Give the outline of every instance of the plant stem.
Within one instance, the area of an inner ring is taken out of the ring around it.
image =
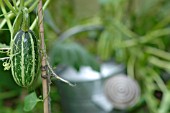
[[[29,12],[27,8],[23,8],[22,11],[23,15],[22,16],[22,20],[21,24],[22,22],[21,26],[21,30],[25,31],[25,32],[29,30],[29,26],[30,22],[29,17]]]
[[[5,24],[7,22],[5,18],[1,21],[0,25],[0,29],[2,29],[2,28]],[[24,5],[24,6],[28,6],[32,1],[33,0],[27,0]],[[9,19],[13,18],[15,16],[13,15],[15,14],[11,13],[7,15]],[[19,5],[19,1],[17,1],[16,5],[18,6]]]
[[[5,14],[7,15],[11,13],[13,12],[9,12],[7,13]],[[0,17],[4,16],[4,14],[1,14]]]
[[[2,0],[0,0],[0,5],[5,18],[7,22],[8,27],[10,31],[11,34],[12,32],[12,25],[10,20],[8,16],[5,8]]]
[[[20,0],[20,11],[24,6],[24,0]]]
[[[128,76],[131,76],[129,77],[135,78],[135,63],[136,59],[135,56],[131,55],[129,59],[128,58],[127,68],[127,72]]]
[[[138,34],[135,33],[128,28],[119,21],[115,19],[114,19],[113,23],[114,21],[113,26],[115,26],[116,29],[118,29],[124,34],[128,37],[133,38],[139,37]]]
[[[12,0],[13,4],[14,4],[15,10],[19,11],[18,10],[17,4],[16,0]]]
[[[10,10],[16,15],[17,15],[17,13],[15,9],[13,7],[9,1],[10,0],[4,0],[4,1]]]
[[[7,21],[5,18],[1,21],[0,25],[0,29],[2,29],[2,28],[5,24]],[[11,14],[7,15],[9,19],[10,18],[15,17],[13,16],[15,15],[10,13]]]
[[[46,65],[46,57],[44,53],[44,50],[46,53],[45,48],[44,37],[44,33],[43,18],[42,4],[42,0],[39,0],[38,9],[39,26],[40,37],[41,41],[41,48],[43,51],[41,54],[41,60],[42,58],[41,65],[43,67],[47,66]],[[52,112],[50,110],[50,104],[49,97],[48,93],[49,95],[49,91],[48,88],[49,90],[48,78],[49,76],[45,78],[42,77],[47,75],[47,70],[41,70],[42,78],[43,95],[44,101],[44,113],[48,113]]]
[[[162,77],[158,74],[160,73],[157,73],[154,69],[148,68],[147,71],[149,74],[150,75],[152,76],[153,80],[155,80],[155,81],[160,89],[161,89],[162,92],[168,92],[168,90],[164,82],[161,78]]]
[[[170,63],[164,60],[162,60],[156,57],[152,56],[153,57],[149,57],[148,62],[157,67],[164,69],[168,71],[170,70]]]
[[[163,97],[161,101],[159,109],[156,111],[159,113],[168,113],[169,109],[170,100],[169,102],[170,98],[170,92],[167,92],[163,94]]]
[[[148,53],[152,55],[156,56],[162,59],[170,61],[170,53],[160,49],[152,47],[147,46],[146,48],[145,46],[145,50],[147,54]]]
[[[36,0],[30,8],[28,9],[29,13],[33,11],[37,5],[39,1],[40,0]]]

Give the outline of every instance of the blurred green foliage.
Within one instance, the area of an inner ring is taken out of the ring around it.
[[[147,106],[148,110],[147,112],[154,113],[169,113],[169,108],[170,102],[168,98],[170,93],[169,90],[169,78],[166,78],[169,76],[169,56],[170,58],[169,49],[169,42],[170,30],[169,25],[170,19],[168,14],[169,12],[168,7],[170,2],[166,0],[134,0],[136,1],[128,0],[100,0],[101,8],[101,19],[102,23],[105,28],[105,30],[101,35],[99,39],[98,46],[98,52],[102,59],[105,60],[115,57],[114,58],[117,62],[124,63],[127,68],[127,72],[128,76],[135,78],[139,82],[142,89],[142,97],[144,97],[145,102]]]

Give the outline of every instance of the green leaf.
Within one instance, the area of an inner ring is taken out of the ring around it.
[[[104,32],[102,33],[98,42],[98,47],[97,45],[98,49],[98,53],[102,60],[105,60],[110,59],[112,54],[113,48],[112,47],[114,42],[115,44],[114,37],[110,34],[112,33],[110,33],[106,31],[107,32]]]
[[[24,100],[24,111],[31,111],[36,105],[39,101],[41,101],[37,96],[35,92],[32,92],[32,93],[26,96]]]
[[[45,14],[44,19],[44,20],[47,24],[48,25],[53,29],[51,30],[53,30],[57,33],[61,32],[60,31],[58,27],[56,25],[54,20],[53,19],[51,14],[49,10],[48,9],[44,11],[44,16]]]

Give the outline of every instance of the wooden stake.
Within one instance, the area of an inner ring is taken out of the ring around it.
[[[41,43],[41,48],[42,50],[41,54],[41,58],[42,62],[41,60],[41,65],[42,67],[46,67],[46,57],[44,52],[46,52],[46,50],[44,42],[44,33],[43,18],[42,4],[42,0],[39,0],[38,9],[39,26],[40,37]],[[41,72],[42,78],[43,95],[44,101],[44,113],[49,113],[51,112],[50,107],[49,92],[48,75],[45,79],[45,77],[48,73],[47,74],[47,70],[42,68]]]

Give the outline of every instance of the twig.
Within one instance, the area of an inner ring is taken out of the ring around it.
[[[47,92],[49,92],[48,87],[49,89],[48,78],[49,77],[44,78],[42,77],[42,84],[43,90],[44,106],[44,113],[49,113],[51,112],[50,109],[49,93]],[[44,33],[43,18],[42,4],[42,0],[39,0],[38,9],[39,26],[40,37],[41,41],[41,49],[44,50],[45,50],[44,37]],[[42,51],[41,56],[42,58],[40,59],[42,59],[41,64],[42,67],[45,67],[46,65],[46,58],[43,52]],[[42,69],[41,72],[42,76],[45,76],[47,75],[47,71],[46,69],[44,70]]]
[[[65,83],[70,85],[71,86],[75,86],[75,85],[64,79],[58,76],[53,70],[48,61],[47,60],[47,64],[49,69],[54,77],[60,80]]]

